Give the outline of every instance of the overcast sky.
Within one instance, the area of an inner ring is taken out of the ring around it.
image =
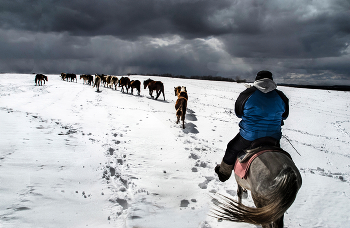
[[[253,80],[259,70],[270,70],[278,83],[345,83],[350,85],[350,0],[270,0],[266,1],[252,0],[32,0],[0,0],[0,72],[27,73],[51,73],[70,72],[78,74],[89,73],[100,73],[118,75],[130,73],[170,73],[176,75],[210,75]]]

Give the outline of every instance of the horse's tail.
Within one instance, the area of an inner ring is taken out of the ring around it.
[[[284,212],[291,206],[295,199],[300,186],[297,181],[297,175],[294,170],[290,167],[285,167],[275,179],[275,184],[271,187],[275,189],[265,198],[270,199],[267,205],[259,208],[249,207],[242,204],[228,197],[221,195],[217,198],[214,198],[213,201],[216,206],[211,212],[213,217],[214,217],[235,222],[242,222],[249,223],[257,225],[262,225],[269,224],[283,216]]]
[[[183,103],[182,101],[179,107],[176,111],[176,116],[182,116],[183,112]]]

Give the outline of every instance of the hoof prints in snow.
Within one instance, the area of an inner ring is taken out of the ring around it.
[[[317,167],[317,169],[313,169],[309,168],[307,169],[301,168],[300,171],[303,172],[308,172],[312,174],[317,174],[322,176],[329,177],[333,178],[338,179],[343,182],[348,182],[349,177],[346,180],[344,176],[348,176],[348,174],[344,173],[333,173],[329,171],[325,171],[324,169]]]
[[[210,182],[211,181],[215,179],[214,177],[205,177],[206,179],[204,182],[199,184],[198,186],[202,189],[207,189],[207,187]]]
[[[180,207],[187,207],[189,205],[189,201],[187,200],[181,200]]]

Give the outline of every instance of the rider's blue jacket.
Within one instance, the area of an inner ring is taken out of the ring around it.
[[[276,85],[271,79],[262,79],[254,82],[254,85],[241,93],[235,103],[235,112],[237,116],[242,119],[239,124],[241,136],[246,140],[253,141],[256,139],[264,137],[272,137],[278,140],[282,137],[281,128],[283,121],[289,116],[289,100],[284,94],[284,93],[276,89]]]

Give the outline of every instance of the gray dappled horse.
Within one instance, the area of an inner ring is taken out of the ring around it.
[[[271,152],[272,150],[260,155],[254,159],[250,166],[246,180],[241,178],[235,174],[235,178],[238,185],[237,196],[238,194],[238,201],[222,195],[215,197],[213,201],[216,206],[212,211],[214,217],[235,222],[243,222],[257,225],[261,225],[265,228],[270,227],[283,228],[283,219],[285,211],[291,206],[295,199],[298,191],[302,184],[302,179],[299,171],[290,157],[283,153],[277,152]],[[250,190],[256,208],[243,205],[241,201],[243,189]]]

